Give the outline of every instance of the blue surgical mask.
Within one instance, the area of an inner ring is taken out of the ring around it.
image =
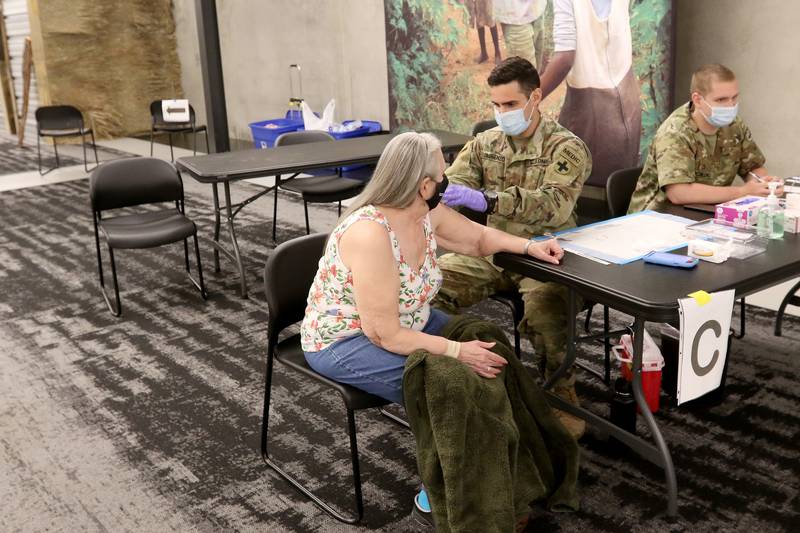
[[[531,111],[531,116],[526,119],[524,111],[532,97],[532,93],[525,105],[521,108],[501,113],[495,108],[494,112],[495,116],[495,120],[505,134],[512,136],[516,136],[522,134],[530,126],[533,113]]]
[[[706,102],[711,109],[711,115],[707,116],[699,107],[699,110],[702,115],[710,125],[719,128],[725,127],[731,124],[735,119],[738,113],[738,102],[733,106],[711,106]]]

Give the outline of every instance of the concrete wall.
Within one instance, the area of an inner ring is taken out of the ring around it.
[[[797,32],[800,27],[800,2],[781,0],[761,0],[754,2],[735,0],[677,0],[676,103],[687,101],[691,74],[695,68],[705,63],[716,62],[726,65],[736,73],[740,84],[740,113],[751,129],[755,139],[766,156],[768,170],[779,176],[800,175],[800,162],[796,158],[798,140],[800,140],[800,106],[797,102],[800,91],[800,39]]]
[[[336,99],[336,120],[354,118],[376,120],[388,127],[388,81],[386,61],[383,0],[217,0],[217,6],[229,126],[232,138],[250,139],[248,123],[260,119],[283,117],[290,95],[288,65],[295,63],[302,67],[303,96],[314,110],[321,110],[331,97]],[[204,120],[202,79],[200,70],[194,0],[174,0],[175,21],[184,92]]]

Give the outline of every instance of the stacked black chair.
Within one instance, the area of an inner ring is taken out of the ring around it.
[[[324,510],[340,521],[350,524],[358,523],[363,516],[363,504],[354,411],[370,408],[379,408],[383,414],[407,428],[408,423],[381,409],[392,402],[385,399],[332,380],[315,372],[306,361],[301,347],[299,334],[292,335],[279,342],[278,338],[282,331],[303,319],[309,290],[313,282],[319,260],[322,255],[327,236],[323,234],[314,234],[287,241],[276,247],[267,260],[264,274],[266,298],[268,305],[268,339],[261,440],[261,452],[264,462]],[[275,359],[285,366],[341,394],[346,409],[356,509],[356,515],[347,515],[335,509],[316,495],[303,483],[284,470],[268,453],[269,413]]]
[[[279,188],[285,189],[301,195],[304,203],[304,209],[306,232],[310,235],[310,226],[308,210],[308,203],[327,203],[338,202],[338,212],[340,217],[342,210],[342,200],[354,197],[363,190],[365,183],[359,180],[342,177],[339,169],[336,174],[330,175],[299,178],[295,174],[282,183],[280,175],[276,177],[276,186],[274,190],[273,222],[272,237],[276,240],[278,193]],[[333,137],[325,131],[299,131],[281,134],[275,141],[275,147],[283,146],[334,141]],[[313,146],[308,148],[313,151]]]
[[[40,106],[36,111],[35,115],[37,123],[37,157],[39,174],[44,175],[60,166],[57,144],[57,138],[81,136],[85,170],[89,173],[86,150],[86,136],[89,134],[97,165],[99,164],[94,135],[91,128],[86,128],[82,114],[76,107],[69,105]],[[41,137],[49,137],[53,139],[53,147],[55,152],[56,166],[43,172],[41,156]]]
[[[193,152],[196,156],[197,150],[197,135],[201,132],[205,133],[206,149],[207,154],[209,151],[209,144],[207,127],[204,125],[197,125],[195,111],[193,107],[189,104],[189,112],[190,116],[189,121],[184,123],[168,122],[164,120],[162,105],[162,100],[154,100],[150,105],[151,120],[152,118],[150,137],[150,156],[153,157],[153,151],[154,135],[167,133],[170,149],[171,160],[174,161],[172,136],[175,134],[192,133],[193,137]]]
[[[185,215],[183,185],[180,175],[172,164],[151,157],[113,160],[96,168],[90,176],[90,197],[93,216],[100,286],[107,305],[113,315],[121,316],[121,307],[114,255],[114,249],[136,249],[156,247],[183,240],[185,267],[191,281],[205,300],[207,295],[204,285],[196,224]],[[112,305],[105,288],[100,242],[101,234],[108,247],[113,279],[116,306]],[[158,203],[168,203],[169,207],[156,210],[144,210],[131,214],[120,215],[110,218],[103,218],[104,211]],[[190,271],[188,244],[188,237],[193,237],[199,282],[192,277]]]

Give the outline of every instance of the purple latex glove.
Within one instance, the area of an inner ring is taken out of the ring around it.
[[[462,185],[451,183],[446,189],[442,198],[442,202],[449,207],[463,206],[478,212],[485,212],[488,206],[483,193]]]

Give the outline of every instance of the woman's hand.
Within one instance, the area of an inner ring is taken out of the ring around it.
[[[558,244],[556,239],[550,239],[545,241],[531,243],[527,249],[529,255],[542,261],[554,264],[559,264],[559,260],[563,257],[564,253],[563,249]]]
[[[469,367],[482,377],[491,378],[496,377],[507,363],[505,359],[488,350],[496,344],[493,342],[486,342],[475,340],[461,343],[458,359]]]

